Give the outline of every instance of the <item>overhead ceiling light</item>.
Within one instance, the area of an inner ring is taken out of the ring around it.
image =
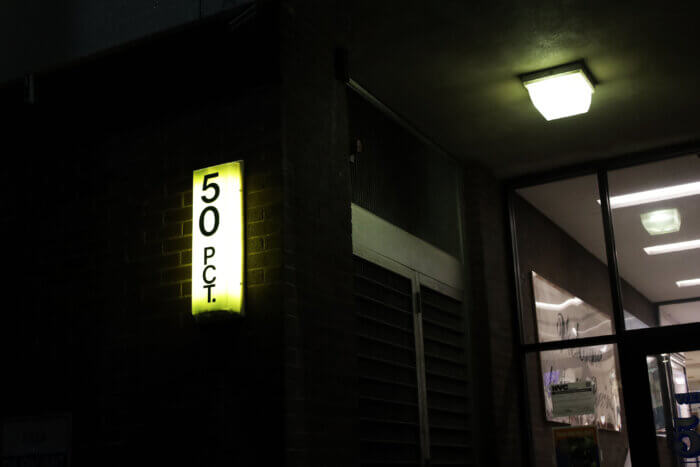
[[[696,195],[700,194],[700,182],[693,182],[691,183],[672,186],[656,189],[622,195],[610,197],[610,205],[611,209],[640,205],[661,201]],[[600,200],[597,201],[600,205]]]
[[[695,240],[660,245],[643,248],[648,255],[655,255],[683,251],[700,248],[700,238]]]
[[[544,117],[548,121],[585,113],[589,110],[594,89],[593,80],[583,62],[577,62],[526,74],[520,76],[522,83],[527,90],[534,106]]]
[[[696,286],[700,285],[700,278],[695,278],[697,279],[692,279],[677,281],[676,283],[678,287],[685,287]]]
[[[676,232],[680,230],[681,222],[680,214],[677,209],[663,209],[641,214],[641,220],[642,224],[649,234],[653,236]]]

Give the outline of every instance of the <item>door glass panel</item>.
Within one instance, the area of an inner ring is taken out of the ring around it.
[[[700,414],[700,350],[682,353],[651,355],[647,357],[647,363],[657,439],[657,446],[659,454],[659,466],[700,466],[700,436],[697,425],[697,418]]]
[[[628,314],[650,327],[700,322],[700,159],[697,154],[686,156],[609,172],[610,200],[624,307]],[[638,321],[625,319],[626,329],[635,329],[639,325]]]
[[[600,206],[596,201],[599,197],[597,178],[592,175],[529,187],[517,190],[513,198],[513,208],[518,257],[524,343],[557,341],[612,334],[614,329],[605,244]]]

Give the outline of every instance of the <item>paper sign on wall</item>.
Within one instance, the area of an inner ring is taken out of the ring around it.
[[[596,389],[594,384],[590,381],[582,381],[580,382],[554,384],[550,385],[553,412],[553,416],[560,417],[589,414],[594,413],[595,409],[595,397]]]
[[[238,314],[243,313],[244,243],[243,206],[243,161],[236,161],[193,171],[193,225],[192,248],[192,315],[210,312],[224,312]]]

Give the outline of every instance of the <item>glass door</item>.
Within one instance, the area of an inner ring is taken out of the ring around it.
[[[700,466],[700,435],[698,431],[698,418],[700,414],[700,350],[655,354],[646,356],[649,378],[649,383],[654,421],[659,466]]]

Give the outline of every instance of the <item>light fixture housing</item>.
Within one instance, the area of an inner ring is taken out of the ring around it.
[[[642,224],[648,233],[653,236],[677,232],[680,230],[681,222],[680,214],[677,209],[665,209],[648,212],[640,215]]]
[[[534,106],[543,116],[548,121],[586,113],[590,108],[595,81],[583,62],[579,61],[519,76],[529,95]]]

